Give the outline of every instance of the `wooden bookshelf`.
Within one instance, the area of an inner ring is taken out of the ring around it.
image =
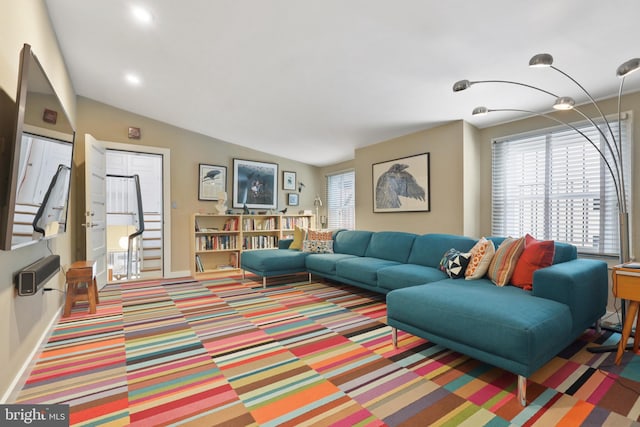
[[[268,215],[235,215],[193,214],[191,224],[193,231],[191,235],[191,273],[195,277],[240,271],[240,258],[243,251],[277,248],[279,240],[293,238],[294,227],[309,228],[313,226],[313,215],[292,214],[288,215],[276,214]]]

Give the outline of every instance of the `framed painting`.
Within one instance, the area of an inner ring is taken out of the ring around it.
[[[208,201],[216,201],[221,197],[225,197],[227,196],[222,194],[226,192],[227,170],[226,166],[221,166],[205,164],[199,164],[199,175],[198,198],[199,200]]]
[[[382,213],[393,212],[403,212],[430,211],[430,153],[424,153],[406,157],[372,164],[373,211]]]
[[[299,194],[297,193],[288,193],[288,205],[293,206],[298,206],[299,202]]]
[[[296,189],[296,174],[295,172],[287,171],[283,171],[283,189],[286,190],[291,190],[295,191]]]
[[[245,206],[248,208],[263,209],[277,209],[278,165],[273,163],[261,162],[238,159],[233,159],[233,191],[232,206],[235,208],[241,208]]]

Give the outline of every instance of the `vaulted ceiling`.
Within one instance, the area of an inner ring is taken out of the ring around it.
[[[639,0],[543,0],[535,1],[489,0],[481,2],[457,0],[180,0],[45,0],[77,94],[215,138],[321,167],[353,158],[354,149],[462,118],[481,128],[520,117],[512,113],[495,113],[481,117],[470,115],[475,106],[550,111],[551,96],[526,88],[507,84],[484,84],[453,94],[452,84],[461,79],[479,80],[496,79],[524,82],[586,102],[586,95],[566,77],[551,69],[530,69],[527,62],[535,53],[552,53],[555,66],[575,77],[596,99],[617,95],[619,80],[614,74],[619,64],[640,54]],[[626,78],[625,91],[640,90],[640,72]],[[133,7],[147,9],[151,19],[144,24],[133,18]],[[136,84],[126,83],[127,73],[139,79]]]

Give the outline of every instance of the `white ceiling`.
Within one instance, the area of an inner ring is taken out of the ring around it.
[[[575,77],[597,99],[617,94],[619,82],[614,73],[619,64],[640,54],[640,0],[561,0],[518,1],[514,0],[254,0],[45,0],[77,94],[215,138],[317,166],[353,159],[355,149],[458,119],[483,127],[518,117],[508,113],[495,113],[482,117],[471,117],[473,107],[516,108],[547,112],[554,99],[533,90],[507,84],[482,84],[454,95],[451,85],[458,80],[503,79],[529,83],[580,101],[587,100],[574,83],[552,69],[530,69],[527,62],[534,53],[552,53],[555,66]],[[146,6],[154,18],[149,26],[140,25],[131,18],[131,5]],[[640,72],[625,79],[625,91],[640,91]],[[138,73],[143,82],[137,87],[128,86],[123,77],[128,72]]]

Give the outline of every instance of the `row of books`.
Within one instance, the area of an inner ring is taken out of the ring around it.
[[[233,218],[228,218],[225,222],[222,227],[222,231],[236,231],[238,230],[238,221],[239,221],[237,217],[231,217]],[[221,231],[218,227],[202,227],[199,223],[198,219],[196,217],[195,222],[195,232],[212,232]]]
[[[259,235],[261,236],[255,236],[245,237],[243,240],[243,249],[257,249],[278,248],[278,236]]]
[[[205,236],[197,236],[195,242],[195,248],[197,251],[206,250],[214,250],[237,249],[237,236],[221,235],[210,235]]]
[[[274,217],[269,217],[267,218],[262,218],[258,219],[252,218],[243,218],[243,222],[242,224],[243,230],[253,231],[256,230],[277,230],[277,219]]]
[[[294,229],[296,226],[300,228],[309,228],[311,224],[310,223],[310,217],[282,217],[282,229]]]

